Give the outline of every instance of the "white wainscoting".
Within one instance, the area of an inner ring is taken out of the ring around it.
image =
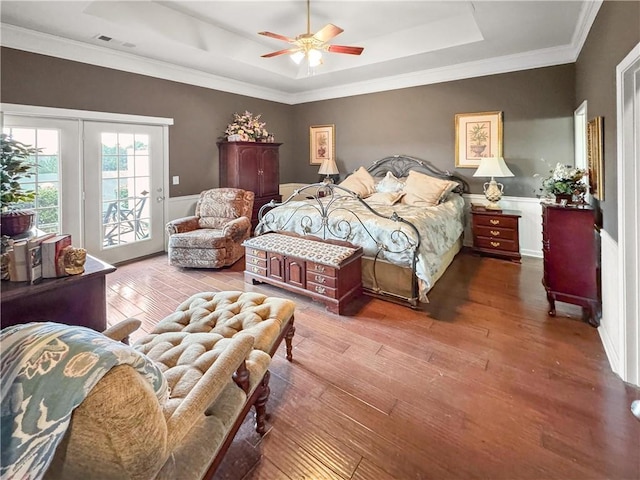
[[[200,196],[199,193],[195,195],[192,195],[176,197],[170,197],[168,201],[166,222],[168,222],[180,218],[194,215],[195,211],[195,206]],[[168,237],[165,230],[165,251],[167,251],[168,243]]]
[[[505,210],[518,210],[521,214],[519,225],[519,233],[520,249],[521,255],[542,258],[542,211],[539,198],[519,197],[513,197],[505,196],[500,201],[501,207]],[[483,194],[463,194],[469,210],[471,203],[484,205],[488,202]],[[464,244],[468,246],[472,246],[472,236],[470,222],[470,215],[467,215],[467,222],[465,233]]]
[[[602,316],[600,326],[598,330],[605,351],[612,369],[617,374],[623,377],[624,370],[622,361],[625,349],[623,326],[621,320],[623,318],[621,310],[618,278],[619,273],[618,254],[618,244],[605,230],[601,230],[601,274],[602,296]]]

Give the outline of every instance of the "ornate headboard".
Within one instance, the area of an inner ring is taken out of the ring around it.
[[[413,157],[402,155],[394,155],[373,162],[366,170],[374,177],[383,177],[389,171],[398,178],[407,176],[411,170],[434,177],[454,181],[460,185],[453,191],[460,194],[470,191],[468,183],[463,179],[447,171],[443,171],[424,161]]]

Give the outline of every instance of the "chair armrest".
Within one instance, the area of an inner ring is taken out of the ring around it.
[[[127,344],[129,335],[139,328],[142,322],[134,318],[128,318],[108,328],[102,332],[104,335],[113,340],[122,341]]]
[[[185,436],[197,421],[202,418],[205,411],[216,399],[232,379],[235,372],[245,361],[252,349],[254,340],[252,336],[239,334],[232,338],[223,338],[213,347],[212,351],[223,350],[212,363],[167,420],[168,435],[167,442],[167,451],[173,451],[182,441]]]
[[[251,228],[251,224],[250,220],[246,217],[242,216],[232,220],[225,224],[222,230],[224,235],[228,237],[237,242],[241,241],[247,238]]]
[[[171,221],[166,224],[166,230],[168,235],[170,235],[178,233],[182,233],[195,230],[199,228],[199,216],[190,216],[177,219]]]

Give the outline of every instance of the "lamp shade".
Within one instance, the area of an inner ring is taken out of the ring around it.
[[[324,175],[335,175],[339,173],[338,167],[333,159],[327,157],[322,163],[318,172],[319,174]]]
[[[473,175],[475,177],[511,177],[515,175],[510,171],[502,157],[485,157],[481,158],[479,167]]]

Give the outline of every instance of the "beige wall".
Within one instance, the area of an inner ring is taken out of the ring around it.
[[[292,122],[291,107],[287,105],[170,81],[90,65],[6,48],[2,48],[0,61],[2,74],[0,88],[2,102],[64,108],[174,118],[174,125],[169,128],[169,177],[180,175],[180,185],[170,187],[171,197],[198,193],[205,189],[218,186],[218,154],[216,142],[232,119],[233,112],[251,111],[262,114],[269,130],[276,133],[277,140],[285,143],[281,148],[282,163],[286,165],[291,162],[292,150],[291,128]]]
[[[576,64],[576,107],[587,99],[588,120],[598,116],[604,117],[604,170],[605,200],[601,203],[603,226],[610,236],[617,240],[617,157],[616,144],[617,140],[616,125],[616,67],[622,60],[640,41],[640,1],[605,1],[598,14]]]
[[[477,78],[292,106],[35,54],[2,48],[2,102],[155,116],[172,117],[176,122],[170,129],[170,176],[180,175],[181,185],[171,187],[170,196],[188,195],[219,185],[216,140],[222,133],[233,112],[247,110],[262,114],[270,131],[275,131],[277,141],[282,142],[280,183],[316,181],[318,167],[309,165],[308,126],[318,124],[336,124],[337,160],[343,175],[384,156],[401,153],[424,159],[445,170],[454,170],[454,114],[499,110],[504,112],[504,152],[506,160],[516,177],[503,180],[506,195],[531,197],[536,193],[540,181],[532,175],[545,172],[557,162],[571,163],[573,158],[572,115],[574,107],[574,65],[566,65]],[[481,184],[487,179],[473,179],[473,169],[459,169],[455,172],[468,179],[474,193],[482,192]]]
[[[573,129],[574,65],[559,66],[477,78],[311,103],[294,106],[295,134],[294,157],[301,161],[291,169],[291,177],[285,181],[308,181],[318,179],[317,168],[308,165],[308,124],[336,124],[336,153],[338,166],[343,174],[388,155],[405,154],[426,160],[444,170],[450,170],[470,181],[472,192],[482,193],[481,184],[488,179],[473,179],[474,169],[455,169],[454,120],[456,113],[504,111],[504,157],[516,177],[501,179],[507,195],[530,197],[536,195],[540,181],[532,176],[537,173],[546,173],[556,162],[573,163]]]

